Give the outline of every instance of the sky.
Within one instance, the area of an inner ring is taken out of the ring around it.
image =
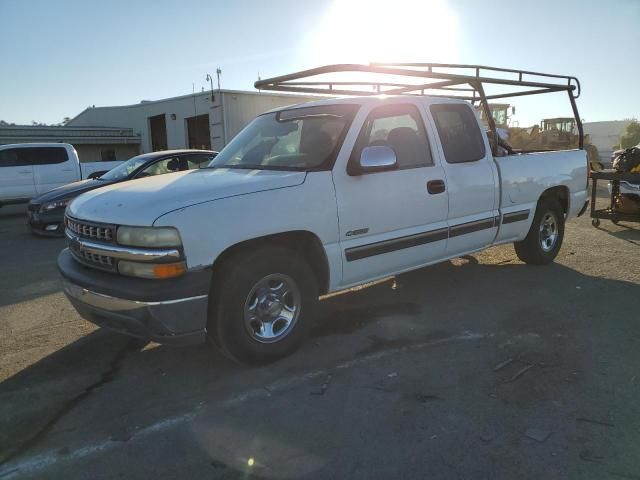
[[[399,61],[469,63],[578,76],[583,92],[577,102],[581,117],[587,122],[640,117],[640,63],[637,49],[640,44],[640,0],[271,0],[267,1],[249,0],[152,0],[0,0],[0,120],[20,124],[60,122],[64,117],[73,117],[89,106],[124,105],[181,95],[210,88],[204,77],[221,67],[221,88],[251,90],[255,80],[331,63],[364,63],[372,61]],[[516,101],[516,119],[522,127],[538,122],[542,118],[571,114],[565,93],[530,97]]]

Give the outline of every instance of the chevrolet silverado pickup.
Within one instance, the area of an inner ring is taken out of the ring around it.
[[[80,195],[66,209],[67,248],[57,258],[66,295],[83,318],[112,329],[170,345],[209,340],[231,358],[250,363],[265,363],[289,354],[302,342],[319,296],[454,258],[500,244],[514,243],[517,256],[528,265],[552,263],[562,245],[566,221],[586,209],[587,161],[585,150],[492,155],[496,150],[471,104],[461,99],[416,95],[332,98],[275,110],[258,116],[220,152],[207,168],[152,177],[109,186]]]

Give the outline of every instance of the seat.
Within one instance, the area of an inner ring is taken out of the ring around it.
[[[395,152],[397,157],[398,167],[413,166],[424,163],[425,157],[425,149],[426,147],[418,135],[416,131],[409,127],[398,127],[391,130],[387,138],[387,143]]]
[[[307,165],[313,167],[321,165],[331,153],[333,144],[331,137],[327,132],[320,130],[311,130],[301,139],[300,148],[300,153],[307,155]]]

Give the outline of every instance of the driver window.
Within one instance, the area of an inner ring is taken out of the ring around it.
[[[145,168],[136,176],[139,177],[143,177],[152,176],[175,172],[180,171],[180,159],[177,157],[170,157],[156,162]]]
[[[378,107],[371,112],[360,134],[356,150],[357,154],[353,161],[358,158],[362,149],[368,146],[387,146],[395,152],[398,165],[398,169],[404,169],[430,166],[434,164],[430,151],[429,144],[421,117],[416,107],[409,104]]]

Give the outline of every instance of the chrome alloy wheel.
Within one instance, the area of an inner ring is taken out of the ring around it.
[[[298,319],[302,303],[302,296],[293,279],[283,274],[271,274],[261,279],[254,285],[246,299],[244,307],[244,318],[245,326],[253,339],[262,343],[273,343],[282,339],[290,333]]]
[[[558,222],[554,212],[546,212],[543,216],[539,229],[539,239],[541,248],[545,252],[551,251],[554,247],[558,238]]]

